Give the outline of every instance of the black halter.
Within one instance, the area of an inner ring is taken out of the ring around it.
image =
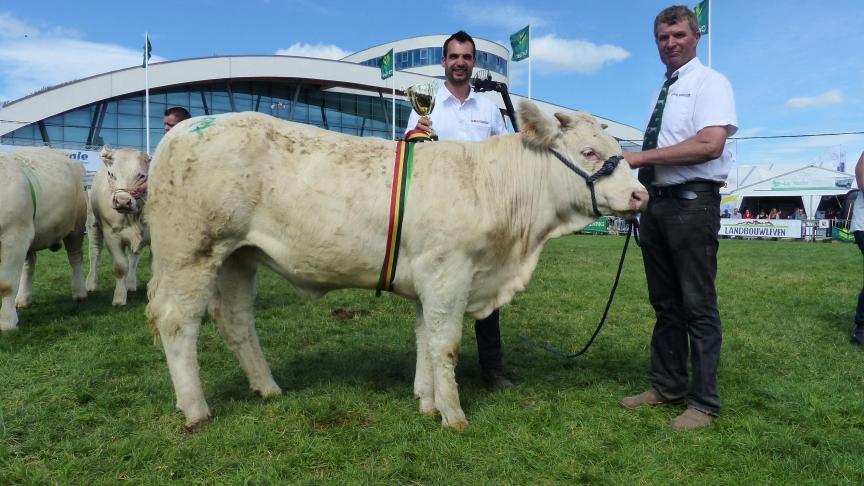
[[[592,175],[590,175],[568,160],[562,155],[553,149],[549,149],[556,158],[557,158],[567,167],[585,180],[587,185],[590,190],[592,207],[596,216],[602,216],[597,205],[594,185],[595,181],[602,177],[610,175],[614,171],[621,160],[623,160],[623,156],[612,156],[607,159],[599,170]]]

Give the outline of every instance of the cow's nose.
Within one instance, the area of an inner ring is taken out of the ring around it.
[[[113,199],[113,203],[114,209],[120,210],[121,209],[131,209],[132,205],[132,197],[125,195],[116,195]]]
[[[649,194],[645,189],[641,189],[632,192],[630,200],[630,208],[635,211],[643,211],[647,207],[647,203],[649,199]]]

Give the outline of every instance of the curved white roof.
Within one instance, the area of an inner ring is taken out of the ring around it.
[[[386,97],[391,91],[392,79],[380,80],[380,69],[342,60],[270,55],[228,56],[197,58],[151,64],[149,70],[150,89],[164,88],[217,80],[280,79],[297,79],[305,82],[371,94],[383,93]],[[142,92],[144,88],[144,69],[136,66],[67,83],[8,103],[3,109],[0,124],[0,135],[4,135],[21,127],[92,103]],[[597,117],[608,125],[610,134],[620,139],[641,139],[643,132],[632,127]],[[430,81],[430,76],[406,71],[398,71],[395,77],[397,88]],[[543,111],[551,114],[557,111],[575,111],[568,108],[534,100]],[[503,109],[504,105],[500,96],[495,93],[483,93]],[[511,94],[515,106],[527,98]],[[424,39],[441,37],[441,43],[448,36],[427,36],[408,40]]]

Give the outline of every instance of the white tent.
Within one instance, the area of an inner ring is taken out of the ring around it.
[[[788,166],[779,167],[769,166],[745,166],[733,167],[721,192],[723,206],[739,208],[744,197],[760,198],[771,197],[801,197],[802,205],[809,219],[813,218],[823,196],[843,196],[854,187],[854,175],[812,165],[807,165],[802,167]]]

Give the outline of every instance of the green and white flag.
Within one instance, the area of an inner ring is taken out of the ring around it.
[[[378,64],[381,71],[381,80],[386,79],[393,76],[393,50],[392,48],[380,59]]]
[[[149,36],[145,36],[145,42],[143,50],[143,58],[142,67],[146,68],[151,57],[152,46],[149,40]]]
[[[513,52],[511,60],[517,62],[529,57],[529,31],[530,25],[529,25],[510,36],[510,40]]]
[[[700,33],[703,35],[708,34],[709,30],[709,0],[704,0],[694,7],[694,12],[696,15]]]

